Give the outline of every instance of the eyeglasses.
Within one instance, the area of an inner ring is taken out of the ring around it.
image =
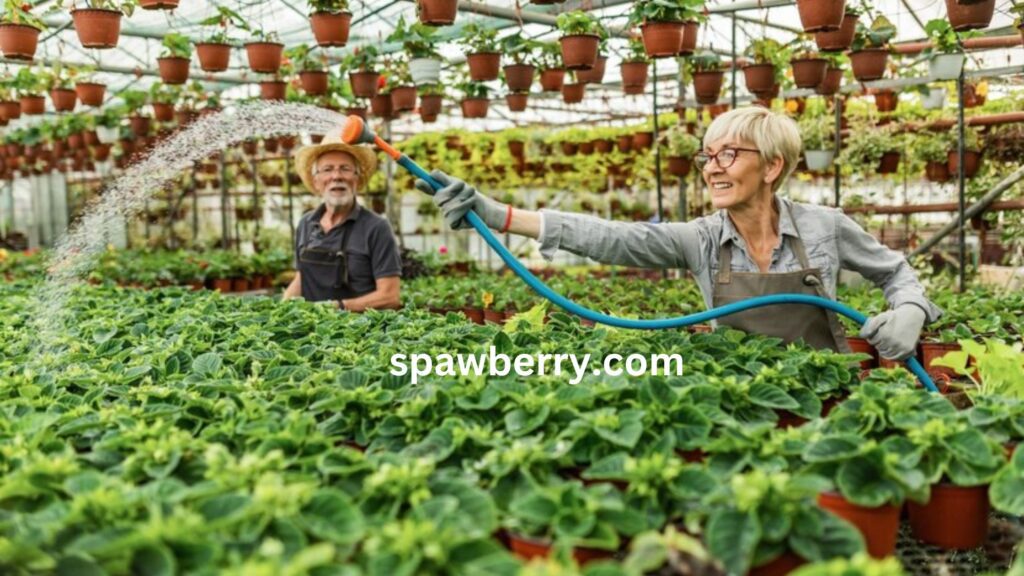
[[[694,160],[698,168],[702,170],[711,160],[715,160],[721,169],[727,169],[734,164],[739,153],[744,151],[749,152],[760,153],[758,149],[744,148],[724,148],[717,153],[713,154],[705,152],[699,152],[694,156]]]
[[[339,166],[328,166],[315,170],[315,175],[328,175],[339,174],[343,176],[355,175],[359,175],[359,170],[357,167],[349,165],[343,165]]]

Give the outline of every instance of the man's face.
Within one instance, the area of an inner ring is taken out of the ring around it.
[[[353,157],[345,152],[334,151],[323,154],[317,159],[314,177],[314,184],[324,203],[331,208],[340,209],[350,208],[354,205],[359,179],[358,165]]]

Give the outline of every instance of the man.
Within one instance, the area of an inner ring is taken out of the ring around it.
[[[376,168],[376,156],[369,148],[341,143],[340,134],[332,134],[325,137],[320,144],[303,147],[295,153],[296,169],[306,187],[323,200],[317,209],[302,216],[296,230],[295,246],[296,276],[284,293],[284,299],[301,297],[311,301],[333,301],[341,309],[352,311],[400,307],[400,285],[401,263],[395,239],[387,220],[360,206],[356,196],[358,191],[366,186]]]

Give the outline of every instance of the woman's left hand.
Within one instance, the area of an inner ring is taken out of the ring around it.
[[[877,349],[880,355],[884,358],[892,360],[903,360],[914,354],[926,317],[924,310],[913,304],[904,304],[894,309],[881,313],[869,319],[863,326],[860,332],[860,337],[864,338]]]

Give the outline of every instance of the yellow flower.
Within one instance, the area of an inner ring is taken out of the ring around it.
[[[108,243],[106,247],[106,250],[109,252],[115,252],[116,250],[115,246],[111,243]]]
[[[976,85],[975,90],[976,95],[982,97],[986,97],[988,92],[988,82],[983,80]]]
[[[798,109],[799,109],[799,105],[797,101],[793,99],[788,99],[785,103],[785,109],[787,113],[793,114],[797,113]]]
[[[4,249],[0,248],[0,261],[4,261],[7,259],[8,253],[6,249]]]
[[[494,294],[485,291],[483,294],[482,299],[484,305],[484,309],[489,309],[490,305],[494,302]]]

